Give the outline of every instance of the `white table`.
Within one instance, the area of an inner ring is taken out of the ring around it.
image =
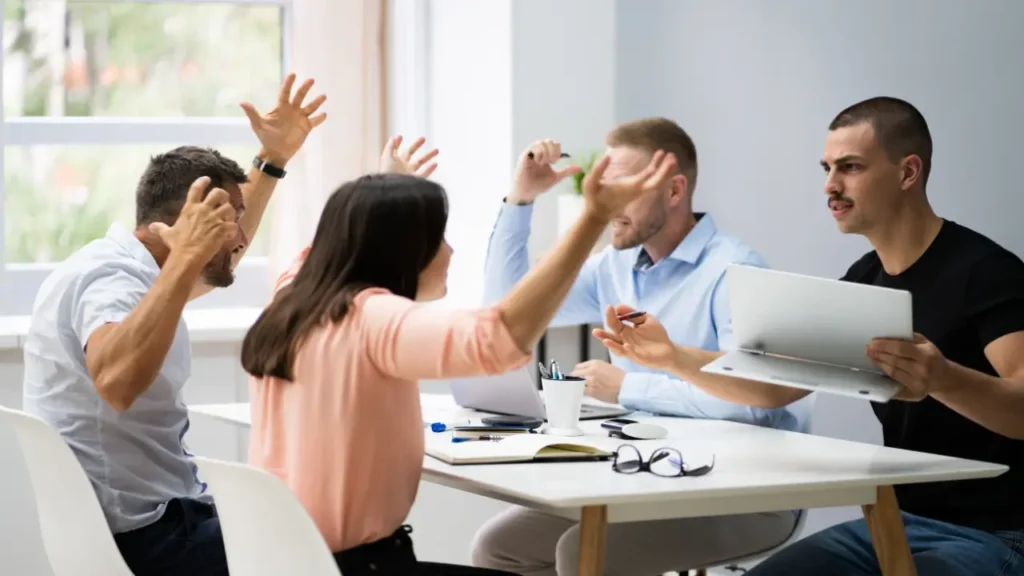
[[[646,455],[651,448],[672,446],[683,455],[712,452],[717,457],[714,471],[702,477],[662,478],[646,473],[627,475],[614,472],[608,462],[518,464],[451,466],[425,455],[423,480],[580,521],[580,575],[603,575],[604,546],[607,523],[856,505],[861,505],[885,576],[913,576],[915,572],[892,485],[994,477],[1008,470],[1006,466],[933,455],[722,421],[675,418],[636,417],[665,427],[670,431],[667,439],[637,443]],[[436,421],[479,416],[474,412],[456,407],[449,395],[422,395],[425,421]],[[249,404],[192,405],[189,410],[242,426],[250,426]],[[606,435],[595,420],[581,424],[587,434]]]

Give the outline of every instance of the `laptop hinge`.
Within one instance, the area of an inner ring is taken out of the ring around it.
[[[738,349],[738,350],[745,353],[764,356],[766,354],[765,351],[761,350],[741,348]]]

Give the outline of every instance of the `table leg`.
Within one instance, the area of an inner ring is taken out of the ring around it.
[[[883,576],[916,576],[916,571],[893,487],[889,486],[880,486],[877,490],[876,503],[862,506],[863,512],[879,562]]]
[[[582,508],[580,527],[580,543],[578,572],[579,576],[604,576],[604,564],[607,523],[607,508],[603,506],[589,506]]]

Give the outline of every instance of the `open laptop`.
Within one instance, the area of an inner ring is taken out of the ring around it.
[[[887,402],[904,387],[883,373],[866,355],[866,346],[873,337],[913,339],[912,296],[905,291],[733,264],[726,271],[736,349],[702,368],[706,372],[883,402]]]
[[[540,392],[527,368],[522,368],[502,374],[450,380],[450,389],[454,400],[460,406],[494,414],[522,416],[537,418],[546,420],[546,409]],[[598,405],[585,398],[580,413],[580,419],[585,420],[613,418],[627,414],[632,411],[613,405]]]

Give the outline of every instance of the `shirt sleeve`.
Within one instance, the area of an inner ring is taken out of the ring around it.
[[[519,350],[495,306],[479,310],[454,310],[421,303],[380,291],[365,291],[356,298],[354,306],[357,310],[358,332],[370,361],[383,373],[392,377],[412,380],[466,377],[477,375],[503,373],[526,364],[531,356]]]
[[[293,262],[288,269],[279,276],[274,286],[273,291],[275,294],[283,287],[291,283],[291,282],[297,274],[309,253],[310,247],[307,246]]]
[[[521,206],[503,204],[490,237],[484,267],[484,305],[496,305],[529,271],[528,245],[533,204]],[[584,264],[562,304],[549,325],[554,327],[603,322],[603,313],[597,294],[597,272],[603,252],[591,256]]]
[[[983,347],[1004,336],[1015,332],[1024,331],[1024,263],[1013,254],[1007,251],[1000,251],[978,262],[973,268],[968,280],[965,297],[967,314]]]
[[[95,272],[84,278],[79,285],[72,309],[73,330],[83,349],[96,329],[106,324],[122,322],[141,301],[150,288],[141,278],[124,269],[112,267]]]

